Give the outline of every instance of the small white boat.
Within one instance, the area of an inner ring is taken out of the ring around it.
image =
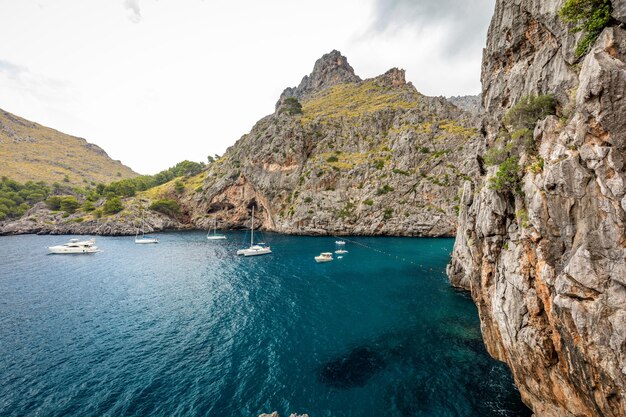
[[[348,251],[344,249],[339,249],[335,251],[335,254],[343,254],[348,253]]]
[[[96,242],[95,238],[92,239],[81,241],[78,239],[70,239],[69,242],[62,245],[52,246],[48,247],[49,251],[54,254],[85,254],[92,253],[101,252],[95,244]]]
[[[346,242],[342,240],[339,240],[335,241],[335,244],[338,245],[345,245],[346,243]]]
[[[218,219],[214,218],[214,223],[213,234],[210,234],[210,230],[207,234],[207,239],[210,240],[223,240],[227,238],[225,235],[221,234],[217,234],[216,228],[217,224],[217,220]]]
[[[328,262],[333,261],[333,257],[332,253],[328,252],[323,252],[318,256],[314,257],[315,261],[319,263]]]
[[[143,236],[139,237],[139,229],[137,229],[137,232],[135,238],[135,243],[138,244],[154,244],[159,243],[159,239],[155,237],[146,235],[145,232],[145,224],[144,219],[142,214],[142,235]]]
[[[144,235],[141,237],[136,237],[135,239],[135,243],[138,244],[154,244],[159,243],[159,242],[158,238],[150,236]]]
[[[253,256],[268,254],[272,253],[271,248],[264,243],[254,243],[254,206],[252,207],[251,226],[250,230],[251,234],[250,245],[248,248],[243,248],[236,251],[237,255],[242,255],[246,257]]]

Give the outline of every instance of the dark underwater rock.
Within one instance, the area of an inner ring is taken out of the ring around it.
[[[365,345],[354,349],[347,354],[331,361],[322,366],[319,374],[319,378],[322,383],[335,387],[346,389],[365,385],[370,378],[385,368],[386,362],[382,354]]]

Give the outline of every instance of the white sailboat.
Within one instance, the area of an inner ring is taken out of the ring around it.
[[[272,253],[271,248],[264,243],[260,243],[254,244],[254,206],[252,207],[251,226],[250,230],[251,234],[250,245],[248,248],[244,248],[237,251],[237,255],[242,255],[247,257],[250,256],[256,256],[261,255],[268,254]]]
[[[95,238],[83,241],[79,241],[78,239],[70,239],[70,241],[62,245],[52,246],[48,247],[49,251],[54,254],[85,254],[92,253],[101,252],[95,244],[96,242]]]
[[[138,244],[154,244],[159,243],[159,239],[155,237],[146,235],[145,232],[145,223],[144,218],[142,212],[142,234],[140,238],[139,233],[139,229],[137,229],[137,232],[135,238],[135,243]]]
[[[214,218],[214,223],[213,234],[210,234],[210,230],[207,234],[207,239],[210,240],[223,240],[227,238],[225,235],[221,234],[217,234],[217,230],[216,228],[217,224],[217,220],[218,219]]]

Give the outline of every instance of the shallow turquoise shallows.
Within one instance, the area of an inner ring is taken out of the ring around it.
[[[47,246],[67,242],[68,236],[0,236],[0,416],[258,416],[261,412],[306,413],[313,417],[429,416],[529,416],[505,366],[491,359],[482,345],[476,309],[468,295],[449,287],[444,271],[453,243],[451,239],[387,238],[349,238],[343,259],[317,265],[312,258],[322,252],[335,250],[334,238],[267,235],[273,254],[249,259],[234,255],[245,234],[228,232],[228,241],[207,241],[203,232],[161,233],[159,245],[135,245],[133,237],[98,237],[97,244],[104,252],[90,255],[47,255]]]

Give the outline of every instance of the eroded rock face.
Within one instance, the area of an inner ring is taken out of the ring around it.
[[[193,198],[192,222],[199,227],[207,227],[215,216],[222,228],[241,228],[247,225],[250,207],[257,206],[257,224],[268,230],[293,234],[328,234],[454,236],[459,199],[458,190],[463,181],[477,176],[478,132],[473,123],[472,116],[441,98],[422,96],[405,78],[404,71],[395,68],[376,78],[360,81],[344,58],[334,51],[317,61],[312,74],[297,88],[307,94],[295,94],[302,98],[303,114],[294,116],[278,112],[262,119],[219,160],[209,168],[203,191]]]
[[[483,102],[485,109],[486,146],[492,145],[501,126],[502,117],[523,95],[552,93],[559,102],[559,117],[550,116],[536,125],[534,136],[543,165],[542,170],[525,170],[522,180],[523,195],[492,191],[487,181],[497,168],[490,168],[481,181],[464,185],[457,238],[448,274],[453,284],[470,290],[479,310],[484,339],[490,353],[510,366],[523,399],[539,417],[588,416],[626,416],[626,172],[626,95],[625,30],[619,26],[606,27],[592,49],[578,64],[572,53],[576,40],[556,15],[562,1],[524,0],[513,2],[498,0],[483,59]],[[616,12],[621,2],[615,1]]]

